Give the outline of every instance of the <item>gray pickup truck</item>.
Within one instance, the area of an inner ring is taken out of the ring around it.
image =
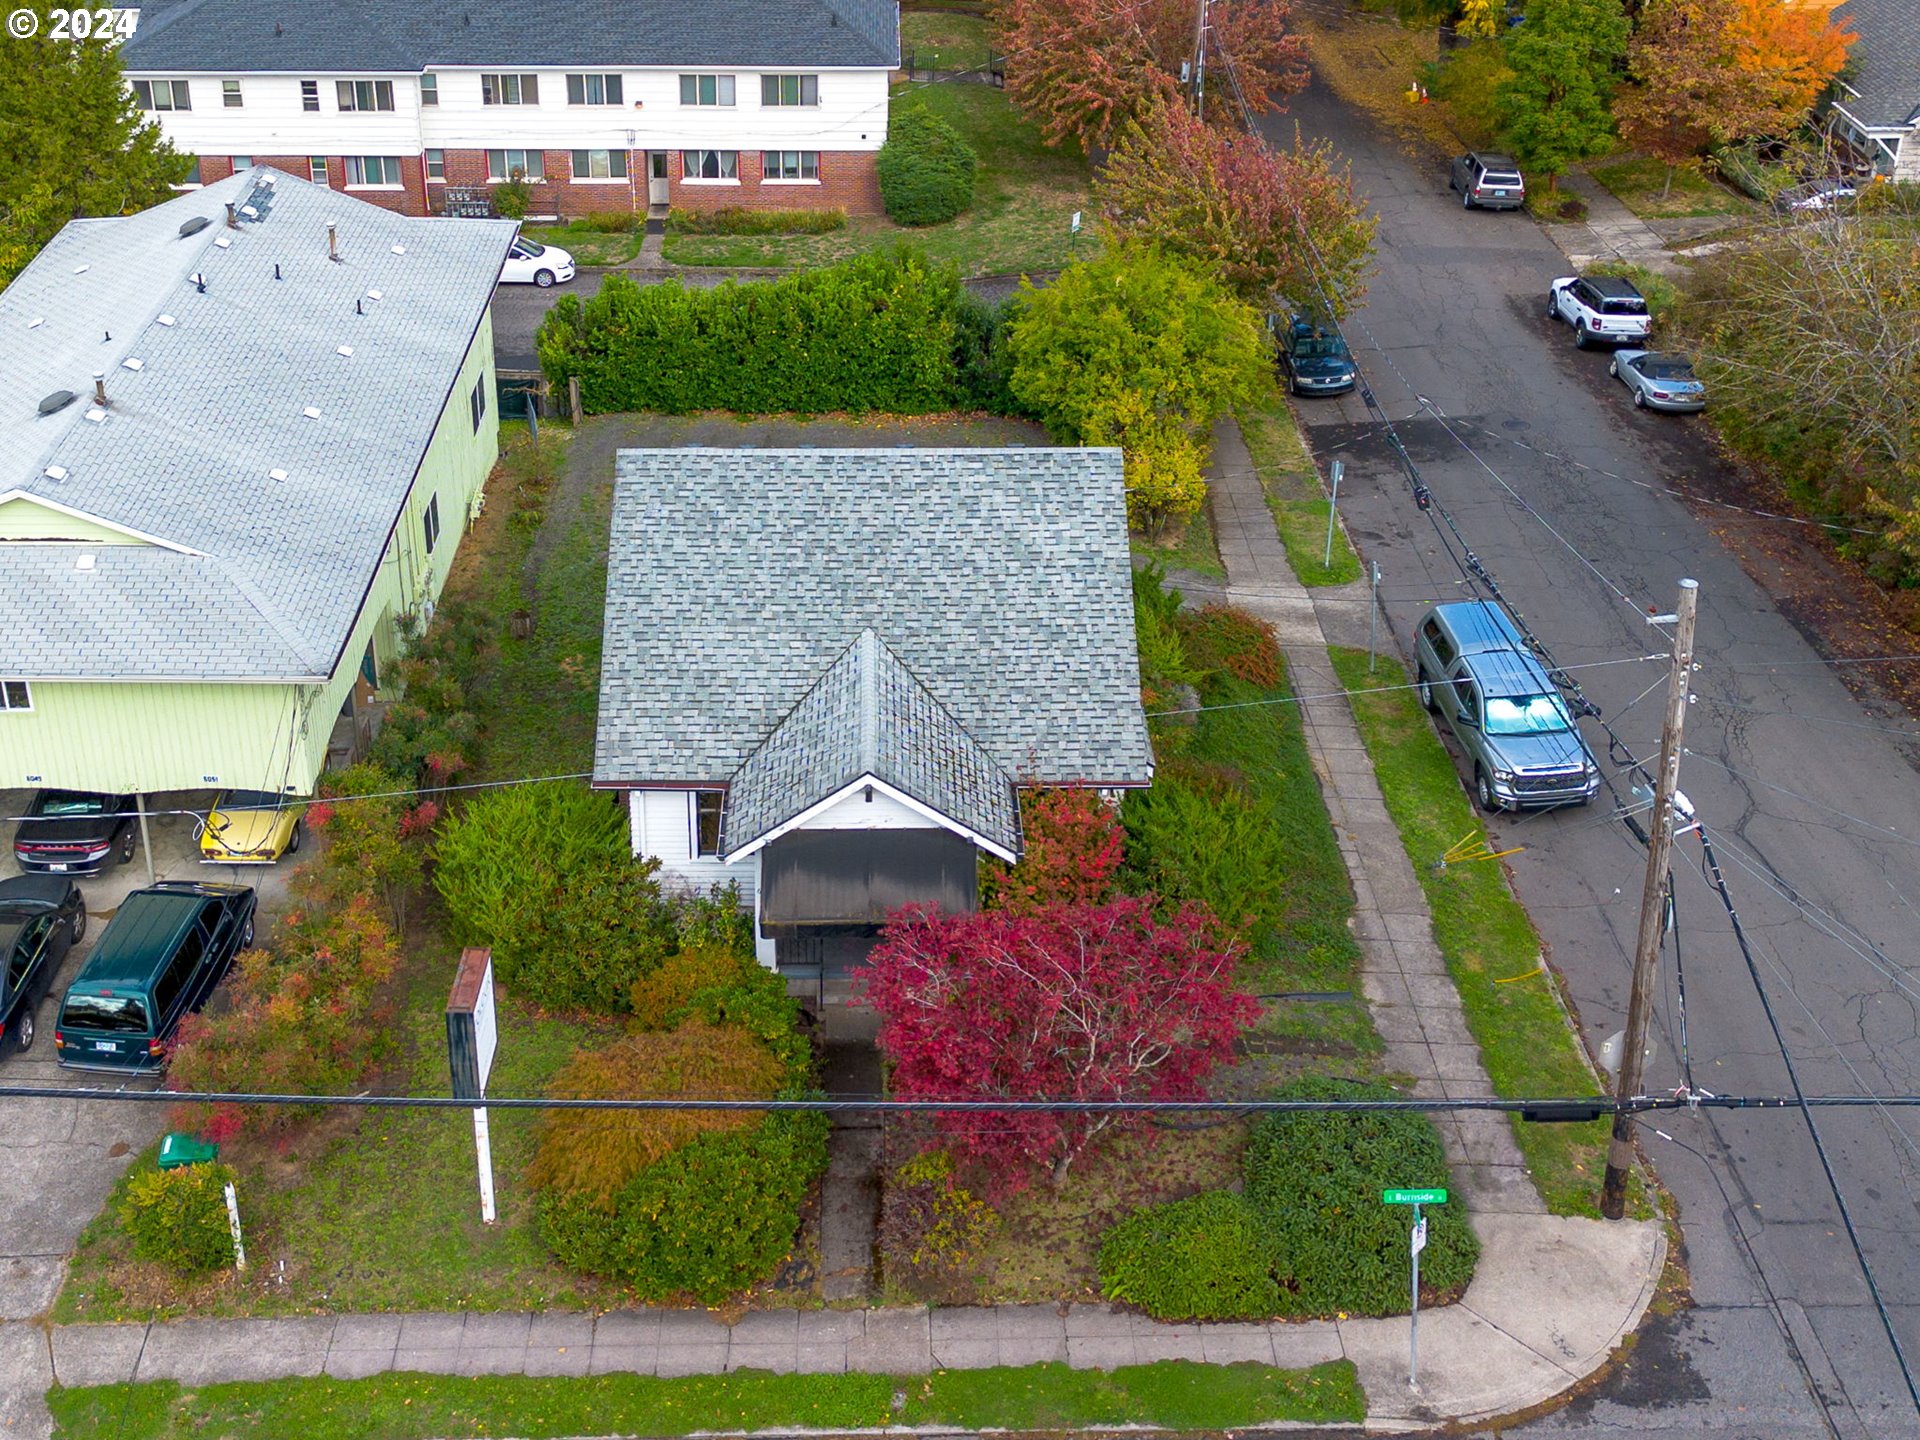
[[[1422,619],[1415,632],[1416,675],[1421,704],[1442,718],[1470,762],[1474,798],[1485,812],[1587,804],[1600,785],[1599,769],[1558,689],[1510,617],[1493,601],[1470,601],[1437,605]]]

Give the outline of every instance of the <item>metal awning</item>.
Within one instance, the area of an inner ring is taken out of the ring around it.
[[[794,927],[881,925],[892,911],[909,904],[931,904],[949,912],[970,913],[978,908],[977,852],[971,844],[945,829],[798,830],[772,841],[761,853],[760,920],[763,931],[774,938]]]

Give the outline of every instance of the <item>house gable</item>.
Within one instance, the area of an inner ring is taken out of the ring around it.
[[[194,550],[38,496],[15,490],[0,495],[0,542],[66,542],[115,545],[156,545],[185,554],[196,554]]]

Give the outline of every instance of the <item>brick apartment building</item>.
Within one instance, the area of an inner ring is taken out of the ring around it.
[[[196,183],[211,183],[256,163],[271,166],[411,215],[441,212],[448,187],[491,186],[524,176],[535,215],[676,208],[844,208],[855,214],[880,210],[874,161],[887,129],[889,79],[900,55],[897,0],[559,0],[537,7],[492,0],[311,0],[300,8],[264,5],[255,0],[160,0],[143,8],[137,33],[121,47],[125,76],[170,143],[197,159]]]

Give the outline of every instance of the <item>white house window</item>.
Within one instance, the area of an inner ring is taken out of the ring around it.
[[[680,76],[681,104],[691,106],[713,106],[730,107],[735,104],[735,77],[731,75],[684,75]]]
[[[569,105],[618,105],[623,103],[623,80],[620,74],[569,74],[566,78]]]
[[[717,858],[720,852],[721,822],[725,795],[723,791],[694,791],[692,798],[692,851],[694,858]]]
[[[310,182],[318,186],[328,186],[330,182],[327,160],[325,156],[310,156],[309,161]]]
[[[810,151],[781,151],[777,152],[762,152],[762,179],[774,181],[817,181],[819,153]]]
[[[140,109],[151,112],[186,111],[191,109],[189,83],[183,79],[174,80],[134,81],[133,87]]]
[[[437,75],[430,73],[422,74],[419,84],[420,90],[420,103],[423,107],[438,106],[439,102],[437,83]]]
[[[483,105],[535,105],[539,104],[537,74],[483,74],[481,78]]]
[[[544,181],[544,153],[538,150],[488,150],[488,180],[501,183],[517,178],[533,181]]]
[[[429,181],[445,182],[445,149],[430,148],[425,151],[425,162],[426,176]]]
[[[224,108],[243,108],[243,100],[241,82],[236,79],[222,80],[222,95]]]
[[[398,188],[402,185],[400,158],[393,156],[348,156],[345,162],[348,187],[379,187]]]
[[[341,80],[336,82],[337,107],[344,112],[394,111],[393,83],[388,80]]]
[[[200,186],[204,183],[201,156],[191,156],[191,169],[184,181],[172,188],[182,190]]]
[[[807,74],[766,74],[761,77],[762,101],[763,106],[818,106],[817,75]]]
[[[476,434],[486,413],[486,378],[484,373],[476,382],[470,394],[470,412],[473,430]]]
[[[440,530],[440,523],[437,494],[435,494],[424,511],[422,519],[424,544],[427,553],[431,554],[435,547]]]
[[[319,85],[317,80],[303,80],[300,82],[303,111],[316,112],[320,110]]]
[[[600,180],[625,180],[628,176],[627,155],[621,150],[574,150],[572,154],[572,174],[575,181]]]
[[[737,181],[737,151],[689,150],[683,152],[683,177],[688,180]]]
[[[32,709],[29,685],[26,680],[0,680],[0,712],[9,711],[17,711],[24,712]]]

